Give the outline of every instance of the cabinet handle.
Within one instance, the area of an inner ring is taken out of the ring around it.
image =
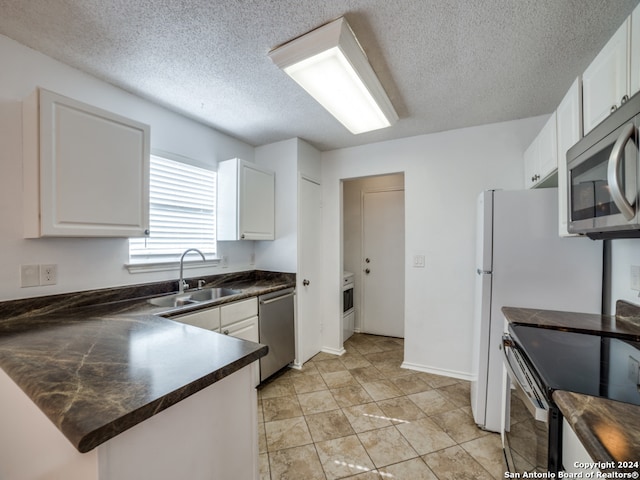
[[[302,283],[303,283],[303,286],[307,286],[310,285],[310,281],[306,279],[304,279]]]
[[[370,273],[370,269],[368,267],[366,270],[365,268],[365,273],[368,275]]]
[[[622,98],[621,101],[621,105],[625,104],[629,99],[629,96],[625,94]]]
[[[144,231],[144,235],[147,236],[151,235],[150,234],[150,230],[149,229],[145,229]]]
[[[223,334],[228,335],[229,335],[229,330],[225,330],[224,329]]]
[[[245,234],[241,234],[240,238],[243,239],[245,238]]]
[[[616,106],[618,105],[612,105],[610,109],[610,113],[612,113],[616,111],[618,107]]]

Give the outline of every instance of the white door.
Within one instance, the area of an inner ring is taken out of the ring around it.
[[[321,235],[321,188],[319,184],[304,178],[299,179],[299,215],[297,296],[296,363],[301,364],[308,360],[320,351],[322,345],[321,330],[321,307],[319,299],[320,274],[322,262]]]
[[[389,191],[365,192],[363,196],[363,260],[362,265],[363,291],[362,308],[363,314],[362,323],[363,331],[367,333],[404,338],[404,190],[391,190]]]

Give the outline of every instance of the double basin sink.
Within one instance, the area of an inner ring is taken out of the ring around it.
[[[178,307],[206,302],[210,302],[224,297],[238,294],[242,291],[226,288],[205,288],[199,290],[162,296],[150,299],[149,302],[153,305],[161,307]]]

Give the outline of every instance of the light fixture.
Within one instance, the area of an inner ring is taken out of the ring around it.
[[[356,134],[391,126],[398,120],[398,116],[353,32],[343,16],[272,50],[269,54],[270,59],[291,77],[347,128],[351,133]]]

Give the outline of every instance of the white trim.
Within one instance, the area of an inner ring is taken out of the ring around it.
[[[402,368],[419,371],[420,372],[429,373],[437,375],[450,377],[469,381],[473,381],[473,374],[468,373],[445,369],[436,368],[407,362],[403,362],[400,367]]]
[[[346,353],[346,350],[343,348],[339,349],[335,349],[330,347],[322,347],[321,352],[338,356],[340,356]]]
[[[129,263],[124,265],[130,274],[153,272],[168,271],[179,269],[180,264],[179,260],[172,260],[170,261],[157,261],[133,263]],[[220,262],[220,259],[217,258],[213,259],[208,259],[205,261],[193,261],[185,262],[183,266],[184,270],[190,270],[205,267],[217,266]]]

